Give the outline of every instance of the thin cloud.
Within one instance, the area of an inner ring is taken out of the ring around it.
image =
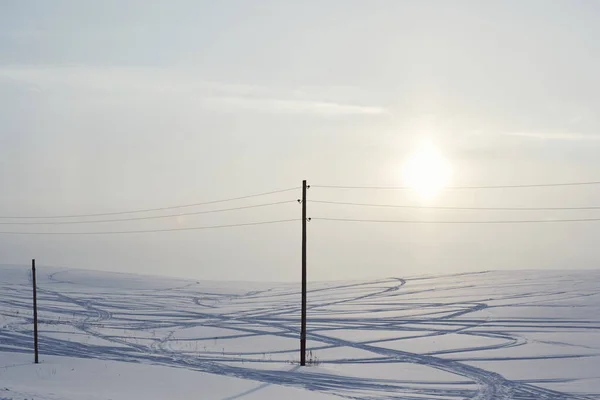
[[[258,85],[236,84],[201,80],[192,71],[177,69],[121,67],[54,66],[16,66],[11,67],[0,67],[0,79],[27,85],[32,89],[40,91],[55,89],[65,89],[123,96],[139,94],[158,95],[190,96],[207,108],[224,111],[244,111],[278,113],[328,115],[382,115],[388,111],[381,107],[352,104],[344,101],[331,100],[331,90],[324,86],[322,93],[322,99],[318,98],[319,92],[317,88],[312,87],[310,97],[301,89],[275,89]],[[323,97],[329,98],[324,102]]]
[[[536,140],[561,141],[600,141],[600,135],[577,133],[552,133],[530,132],[510,132],[503,134],[507,136],[518,137]]]
[[[32,85],[45,88],[65,88],[106,92],[118,92],[127,91],[165,93],[208,92],[214,92],[245,95],[257,95],[264,92],[264,88],[257,86],[225,83],[201,80],[191,72],[175,69],[171,70],[149,67],[142,68],[136,67],[98,67],[76,66],[16,66],[11,67],[0,67],[0,78],[18,83]]]
[[[222,110],[232,109],[239,110],[244,110],[260,112],[271,112],[300,114],[305,113],[327,115],[374,115],[387,113],[384,108],[368,106],[363,106],[331,102],[303,100],[294,100],[270,98],[230,97],[215,97],[215,98],[206,99],[214,106]]]

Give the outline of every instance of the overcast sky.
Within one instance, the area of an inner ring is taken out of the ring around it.
[[[452,185],[497,185],[600,180],[600,3],[593,1],[307,1],[0,1],[0,213],[1,217],[103,213],[195,203],[301,186],[302,178],[314,185],[402,186],[402,166],[422,139],[432,140],[452,166]],[[357,223],[314,220],[309,223],[309,278],[340,279],[510,268],[596,268],[600,259],[600,223],[513,225],[418,225]],[[0,263],[28,263],[31,257],[46,265],[221,279],[291,280],[300,274],[300,221],[229,229],[101,236],[25,236],[0,234]],[[261,208],[156,220],[51,226],[1,225],[0,231],[45,232],[89,232],[178,228],[300,218],[300,206],[293,202]],[[600,186],[507,190],[445,190],[426,205],[504,207],[600,206]],[[600,211],[513,212],[394,210],[308,203],[309,216],[368,219],[464,220],[600,218]],[[409,191],[338,190],[311,187],[309,199],[423,206],[424,200]],[[299,199],[300,190],[235,202],[175,210],[191,212]],[[0,219],[2,223],[38,221]]]

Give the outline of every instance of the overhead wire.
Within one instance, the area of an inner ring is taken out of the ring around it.
[[[550,211],[573,210],[600,210],[600,206],[563,207],[470,207],[448,206],[429,206],[407,205],[378,204],[366,203],[344,202],[319,200],[308,200],[308,202],[313,203],[336,205],[356,206],[367,207],[391,208],[408,209],[427,209],[450,210],[473,210],[496,211]]]
[[[443,189],[503,189],[526,188],[554,187],[575,186],[581,186],[600,185],[600,181],[586,181],[582,182],[551,183],[537,184],[529,184],[507,185],[494,185],[472,186],[447,186]],[[410,190],[414,188],[408,186],[399,186],[395,187],[391,186],[351,186],[329,185],[311,185],[312,188],[341,189],[389,190]]]
[[[300,219],[282,219],[280,220],[275,220],[244,223],[221,225],[202,226],[178,228],[157,229],[141,230],[119,231],[77,232],[30,232],[8,231],[0,231],[0,234],[7,235],[108,235],[131,234],[153,233],[162,232],[187,231],[198,230],[220,229],[238,227],[263,225],[274,224],[296,221]]]
[[[48,219],[71,218],[97,217],[104,216],[120,215],[140,213],[171,210],[206,205],[228,202],[264,196],[297,190],[300,188],[298,187],[283,189],[249,195],[223,199],[210,201],[193,203],[189,204],[171,206],[152,208],[122,211],[110,212],[81,214],[63,215],[41,216],[0,216],[0,219]]]
[[[386,220],[364,219],[340,218],[318,217],[314,217],[310,220],[334,221],[341,222],[353,222],[376,223],[387,223],[410,224],[523,224],[546,223],[564,223],[587,222],[596,222],[600,221],[600,218],[563,219],[528,220],[499,220],[463,221],[459,220],[451,221],[444,220],[440,221],[422,220]]]
[[[170,210],[235,201],[298,190],[299,186],[290,188],[230,198],[172,206],[121,211],[97,213],[43,216],[0,216],[0,219],[16,220],[21,219],[58,219],[83,218],[122,215]],[[471,207],[449,206],[429,206],[382,204],[318,200],[308,202],[324,204],[366,207],[409,209],[472,210],[495,211],[549,211],[572,210],[598,210],[600,206],[558,207]],[[287,200],[283,201],[228,208],[172,214],[126,218],[105,219],[88,221],[50,221],[22,222],[2,221],[0,225],[60,225],[104,223],[159,219],[224,212],[270,206],[294,202],[298,200]],[[349,222],[391,223],[416,224],[513,224],[587,222],[600,221],[600,218],[517,220],[477,220],[433,221],[411,220],[388,220],[316,217],[314,220]],[[34,232],[0,231],[0,234],[29,235],[95,235],[161,232],[225,228],[240,226],[260,225],[298,220],[296,219],[287,219],[252,223],[202,226],[198,227],[121,231],[77,232]],[[445,189],[499,189],[549,187],[579,186],[600,185],[600,181],[586,181],[580,182],[512,185],[460,186],[450,186]],[[370,186],[310,185],[314,188],[345,189],[404,190],[413,188],[402,186],[396,187]]]
[[[0,222],[0,225],[63,225],[84,224],[105,223],[118,222],[133,221],[170,218],[195,215],[217,213],[264,207],[297,202],[297,200],[286,200],[277,202],[258,204],[231,208],[211,210],[207,210],[174,214],[140,217],[98,220],[86,221],[62,221],[40,222]]]

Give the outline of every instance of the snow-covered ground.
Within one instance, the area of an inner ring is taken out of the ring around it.
[[[512,271],[380,279],[375,281],[310,283],[308,318],[309,356],[317,365],[298,367],[300,285],[227,282],[201,282],[123,274],[38,268],[41,365],[33,365],[31,286],[28,267],[0,266],[0,400],[45,399],[49,400],[198,398],[203,399],[327,399],[340,397],[363,399],[600,399],[600,271]]]

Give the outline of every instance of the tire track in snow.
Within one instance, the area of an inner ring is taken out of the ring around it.
[[[505,379],[502,375],[466,364],[429,355],[425,355],[384,348],[350,341],[313,333],[308,333],[307,338],[338,347],[353,348],[396,359],[400,362],[405,362],[422,365],[465,377],[477,383],[479,389],[473,400],[516,399],[565,400],[566,394],[559,392]],[[266,321],[241,317],[213,316],[212,317],[228,322],[233,320],[283,329],[294,333],[298,333],[297,329],[291,329],[280,323],[273,323]],[[470,307],[432,320],[447,320],[485,309],[488,305],[481,303],[477,303]],[[341,304],[361,298],[365,298],[390,291],[388,287],[386,290],[343,301],[335,302]],[[583,400],[588,398],[584,396],[569,396],[569,398]]]
[[[296,302],[284,300],[298,292],[293,291],[274,295],[271,293],[263,297],[282,298],[282,302],[256,310],[248,300],[261,301],[260,292],[250,292],[245,295],[233,295],[234,303],[221,304],[202,313],[187,311],[183,314],[175,311],[156,313],[153,308],[172,309],[183,306],[182,299],[193,300],[194,292],[190,289],[185,297],[162,297],[147,290],[141,297],[142,289],[137,290],[133,296],[122,296],[115,292],[106,294],[120,299],[109,308],[115,313],[126,312],[113,323],[116,328],[126,320],[128,329],[147,329],[162,324],[171,331],[147,346],[138,345],[101,333],[104,323],[113,319],[113,314],[99,307],[94,301],[75,297],[84,295],[80,293],[68,296],[48,290],[46,294],[65,304],[74,304],[84,309],[88,314],[74,325],[89,335],[125,345],[132,350],[86,345],[67,345],[65,340],[46,338],[48,347],[64,355],[71,351],[79,357],[124,358],[225,375],[334,393],[350,398],[365,398],[364,391],[376,391],[371,398],[387,398],[396,394],[405,398],[474,398],[480,400],[502,399],[529,400],[590,399],[590,396],[572,395],[538,387],[525,382],[507,380],[498,374],[457,361],[436,357],[440,354],[475,350],[470,348],[420,354],[391,349],[374,345],[378,341],[362,342],[340,339],[316,332],[327,327],[342,330],[346,329],[395,330],[411,324],[431,324],[429,336],[441,336],[451,333],[505,339],[506,343],[483,348],[502,349],[520,344],[515,337],[500,331],[467,331],[483,321],[461,317],[488,307],[484,302],[440,302],[431,304],[441,310],[424,319],[425,314],[418,314],[422,319],[390,317],[378,320],[376,314],[371,317],[352,317],[352,312],[368,313],[360,308],[347,311],[347,315],[332,312],[337,307],[382,296],[381,307],[386,307],[385,299],[395,299],[404,293],[395,293],[391,287],[339,300],[321,301],[310,306],[312,310],[332,307],[330,318],[311,318],[313,330],[308,333],[308,338],[324,344],[329,348],[352,348],[376,355],[373,361],[382,360],[422,365],[464,377],[477,384],[477,391],[467,388],[448,388],[415,387],[398,380],[367,379],[311,372],[305,369],[301,371],[271,371],[227,365],[222,361],[237,361],[233,359],[187,355],[169,345],[178,330],[198,326],[211,326],[240,331],[257,336],[298,337],[298,329],[292,319],[278,317],[295,311],[290,305]],[[388,284],[387,280],[319,289],[318,292],[337,294],[336,289],[358,288],[375,284]],[[530,320],[524,319],[518,324],[536,327]],[[436,289],[411,291],[413,293],[435,293]],[[143,305],[145,313],[131,313]],[[434,325],[457,326],[455,330]],[[394,310],[394,303],[389,303],[387,311]],[[444,310],[444,307],[458,307],[458,310]],[[130,325],[133,318],[141,324]],[[89,354],[94,347],[97,352]],[[452,286],[453,291],[459,286]],[[12,340],[20,340],[15,336]]]

